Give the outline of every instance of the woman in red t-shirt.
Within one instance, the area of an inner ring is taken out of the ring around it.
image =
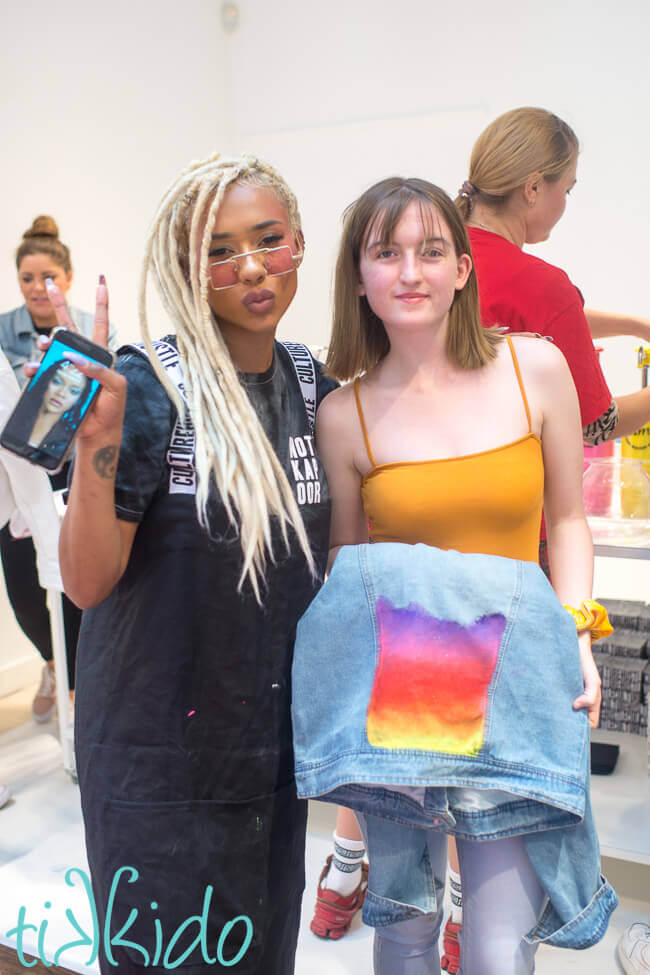
[[[518,108],[504,114],[491,123],[478,138],[472,150],[468,180],[463,183],[455,202],[467,222],[479,287],[483,325],[504,324],[511,331],[528,331],[550,336],[565,355],[576,385],[580,402],[585,443],[594,444],[632,433],[650,419],[650,390],[642,390],[613,400],[597,361],[592,339],[631,333],[650,342],[650,321],[584,310],[582,295],[562,270],[522,250],[523,246],[546,240],[564,212],[567,196],[575,184],[579,145],[575,133],[563,120],[541,108]]]
[[[492,122],[478,138],[472,150],[468,179],[463,183],[455,202],[466,221],[478,283],[483,326],[503,325],[511,332],[531,332],[550,337],[565,355],[578,392],[585,444],[592,445],[633,433],[650,420],[650,387],[613,400],[599,365],[592,339],[630,333],[650,342],[650,321],[585,310],[582,295],[562,270],[522,250],[523,246],[546,240],[564,212],[567,197],[576,182],[579,141],[569,125],[546,109],[524,107],[509,111]],[[445,954],[441,967],[451,975],[459,970],[458,934],[462,917],[462,897],[457,856],[450,843],[450,874],[452,893],[452,912],[444,932]],[[548,573],[545,538],[540,545],[540,562]]]

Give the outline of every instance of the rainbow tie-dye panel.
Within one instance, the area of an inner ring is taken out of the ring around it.
[[[483,616],[468,626],[436,618],[415,602],[401,608],[394,606],[387,598],[379,597],[376,604],[379,633],[379,657],[367,717],[367,736],[371,745],[382,748],[428,750],[469,756],[476,755],[482,747],[489,688],[497,661],[500,643],[506,624],[506,617],[500,613]]]

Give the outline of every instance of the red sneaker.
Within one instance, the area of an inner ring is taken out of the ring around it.
[[[327,939],[337,940],[343,937],[349,927],[354,914],[362,907],[368,882],[368,864],[362,862],[361,873],[361,879],[357,887],[350,895],[344,897],[333,891],[323,887],[323,882],[328,875],[333,857],[329,855],[319,878],[314,916],[310,924],[310,930],[319,937]]]
[[[459,935],[461,928],[461,923],[453,923],[450,916],[445,926],[443,933],[443,940],[444,954],[441,960],[441,969],[451,975],[455,975],[459,972],[460,958],[460,952]]]

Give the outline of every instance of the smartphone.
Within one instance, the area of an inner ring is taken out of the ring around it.
[[[113,367],[116,358],[112,352],[75,332],[59,327],[52,332],[52,343],[42,358],[37,372],[27,383],[0,436],[0,445],[33,463],[43,467],[50,474],[58,473],[65,462],[75,436],[101,388],[99,382],[82,374],[71,361],[64,357],[65,350],[71,350],[104,366]]]

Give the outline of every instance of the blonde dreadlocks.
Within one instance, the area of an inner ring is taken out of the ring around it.
[[[140,282],[139,312],[142,337],[157,375],[181,416],[187,407],[155,353],[149,332],[146,303],[147,280],[151,270],[164,306],[173,324],[182,361],[188,410],[196,432],[197,512],[200,524],[208,528],[207,506],[211,476],[215,482],[231,523],[238,528],[244,560],[238,588],[248,577],[258,602],[267,558],[273,559],[271,520],[277,518],[285,545],[289,546],[289,528],[294,529],[312,575],[316,571],[305,528],[291,486],[243,388],[208,301],[208,254],[213,223],[228,187],[235,183],[249,183],[271,188],[286,209],[294,238],[302,233],[296,198],[276,170],[250,155],[228,160],[215,155],[193,164],[175,180],[162,199],[148,235]]]

